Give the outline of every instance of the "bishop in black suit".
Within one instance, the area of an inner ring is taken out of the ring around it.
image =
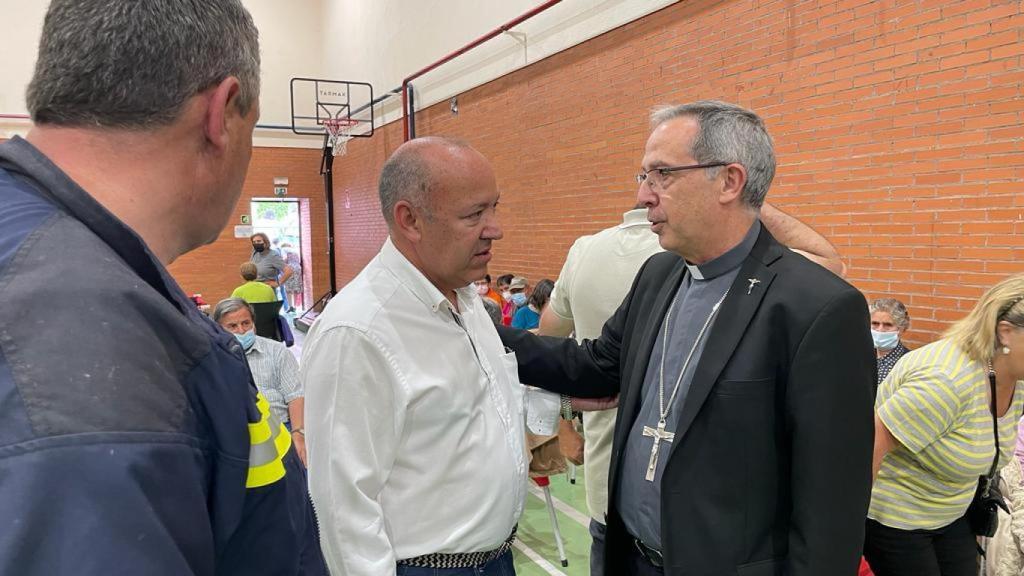
[[[611,461],[605,574],[665,574],[675,576],[850,576],[857,574],[871,484],[873,352],[866,301],[860,293],[837,276],[780,245],[759,223],[758,212],[775,172],[772,142],[759,116],[735,105],[705,101],[657,111],[646,147],[638,195],[666,252],[648,259],[627,296],[598,339],[583,344],[500,328],[503,341],[517,353],[521,381],[576,397],[619,396],[618,418]]]

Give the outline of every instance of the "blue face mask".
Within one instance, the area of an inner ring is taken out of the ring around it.
[[[254,329],[250,329],[250,330],[242,334],[234,334],[235,337],[242,346],[244,350],[250,349],[253,345],[255,341],[255,334]]]
[[[872,338],[873,339],[875,348],[881,350],[887,350],[895,348],[899,341],[899,331],[885,332],[871,330]]]
[[[511,296],[512,302],[517,306],[524,306],[527,301],[527,296],[523,293],[516,293]]]

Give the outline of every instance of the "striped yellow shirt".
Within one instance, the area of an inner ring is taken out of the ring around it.
[[[935,529],[948,525],[963,516],[974,494],[979,476],[988,474],[994,455],[994,449],[987,368],[969,358],[949,340],[941,340],[908,353],[900,360],[880,386],[876,400],[876,410],[880,420],[900,443],[884,459],[874,484],[868,517],[885,525],[900,529]],[[1022,383],[1018,382],[1010,408],[998,421],[1000,444],[1000,468],[1012,455],[1024,398]]]

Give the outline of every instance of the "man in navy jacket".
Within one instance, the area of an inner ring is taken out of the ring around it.
[[[199,313],[164,268],[179,256],[216,238],[237,202],[251,152],[251,136],[258,115],[259,65],[257,30],[239,0],[150,0],[128,3],[111,0],[54,0],[47,13],[36,68],[26,99],[35,125],[26,137],[0,144],[0,573],[28,576],[112,574],[185,575],[298,573],[298,544],[287,504],[285,464],[292,457],[289,435],[258,396],[238,342]]]

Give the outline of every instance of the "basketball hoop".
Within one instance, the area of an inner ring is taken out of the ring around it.
[[[346,154],[347,150],[347,142],[353,138],[352,132],[359,123],[359,121],[348,118],[329,118],[323,120],[322,124],[326,133],[328,138],[328,142],[332,149],[332,155],[337,156]]]

